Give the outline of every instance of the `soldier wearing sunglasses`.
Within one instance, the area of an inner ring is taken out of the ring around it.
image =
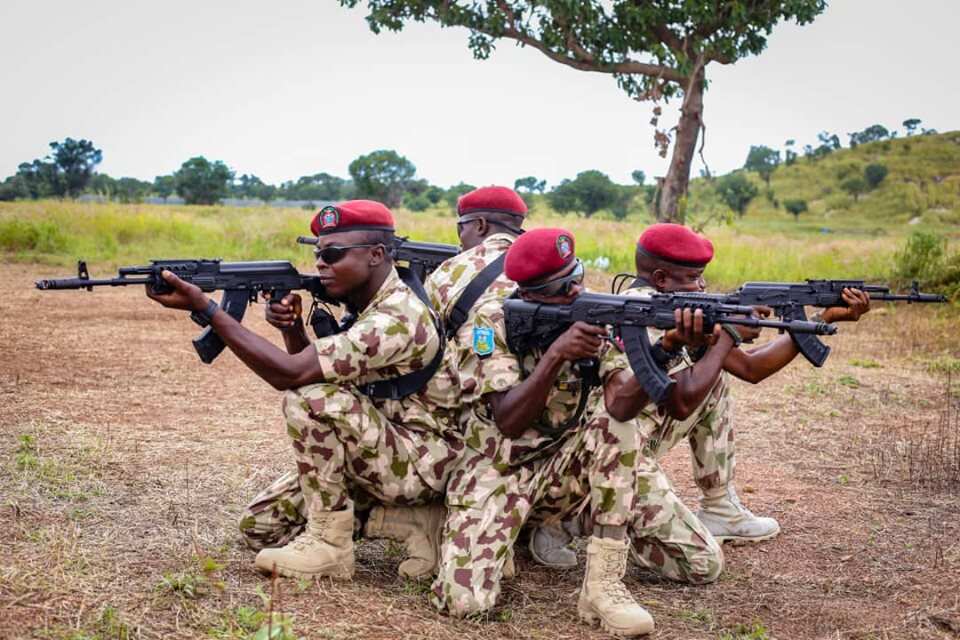
[[[380,203],[357,199],[321,209],[310,226],[317,238],[316,267],[328,294],[345,304],[353,319],[332,335],[310,339],[304,329],[301,300],[295,293],[271,304],[267,319],[282,331],[286,352],[249,330],[222,311],[197,288],[165,272],[174,293],[150,296],[165,306],[202,312],[226,344],[250,369],[280,391],[284,389],[283,409],[296,467],[257,496],[244,513],[239,526],[248,544],[259,551],[254,562],[259,570],[291,577],[327,576],[345,579],[353,577],[354,500],[361,497],[384,504],[417,504],[441,500],[449,473],[463,448],[452,420],[456,403],[456,375],[445,360],[440,325],[418,280],[409,273],[395,268],[388,249],[394,242],[394,221],[391,212]]]
[[[582,513],[594,532],[588,547],[588,565],[578,605],[579,617],[619,635],[637,635],[652,632],[653,619],[633,598],[621,581],[628,554],[627,527],[631,523],[637,485],[633,463],[638,457],[641,437],[634,422],[617,422],[604,408],[610,345],[603,328],[577,322],[543,351],[518,355],[508,351],[501,299],[493,299],[477,308],[471,317],[472,357],[460,363],[459,371],[462,388],[473,393],[461,414],[466,449],[447,487],[448,520],[443,534],[439,572],[432,589],[433,604],[459,617],[486,612],[496,603],[502,574],[517,534],[527,521],[555,523]],[[506,253],[505,274],[517,283],[517,296],[547,304],[569,303],[583,291],[584,267],[575,256],[573,235],[563,229],[535,229],[517,238]]]

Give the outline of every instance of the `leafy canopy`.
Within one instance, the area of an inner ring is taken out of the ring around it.
[[[174,173],[175,187],[177,194],[185,200],[187,204],[214,204],[228,195],[230,184],[233,178],[233,172],[221,161],[211,162],[201,155],[188,160]]]
[[[493,51],[498,38],[509,38],[536,49],[555,61],[582,70],[612,73],[628,95],[640,99],[679,96],[697,69],[714,60],[727,65],[745,56],[762,52],[773,26],[783,19],[795,19],[800,25],[810,22],[825,9],[825,0],[732,1],[706,0],[657,0],[641,2],[634,0],[466,0],[367,0],[367,21],[374,32],[402,30],[405,21],[434,21],[444,26],[462,26],[470,30],[468,44],[476,59],[487,59]],[[356,7],[362,0],[339,0],[342,6]]]
[[[357,158],[351,162],[348,169],[357,190],[358,197],[369,198],[380,201],[391,207],[399,205],[407,188],[413,179],[416,169],[412,162],[392,150],[378,150]]]

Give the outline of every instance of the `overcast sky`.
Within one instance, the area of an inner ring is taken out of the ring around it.
[[[0,55],[3,92],[0,107],[0,178],[15,172],[18,163],[46,155],[50,141],[68,137],[92,139],[103,152],[102,172],[145,179],[172,172],[193,155],[222,160],[239,173],[253,173],[272,183],[323,171],[346,177],[349,161],[378,148],[395,149],[415,163],[419,176],[444,186],[459,182],[512,185],[515,178],[533,174],[554,184],[585,169],[600,169],[619,182],[629,182],[632,169],[663,176],[668,164],[653,150],[650,104],[629,100],[610,76],[577,71],[551,61],[538,52],[503,40],[489,61],[474,61],[466,46],[467,30],[413,24],[399,34],[371,34],[362,8],[347,11],[334,0],[287,0],[269,3],[246,0],[83,1],[1,0],[0,5]],[[764,53],[729,66],[709,65],[705,100],[706,160],[716,173],[741,166],[751,143],[779,147],[794,137],[800,146],[814,142],[819,130],[845,135],[877,122],[901,130],[901,121],[912,116],[941,131],[960,129],[960,79],[956,30],[960,19],[960,3],[955,0],[834,0],[823,15],[804,28],[785,23],[774,30]],[[680,103],[671,101],[664,113],[674,114]]]

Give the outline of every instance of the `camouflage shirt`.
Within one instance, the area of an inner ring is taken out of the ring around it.
[[[546,435],[532,425],[520,436],[512,439],[503,436],[497,428],[488,404],[482,400],[482,395],[509,391],[530,375],[543,355],[543,351],[536,350],[519,357],[507,348],[502,300],[491,300],[476,309],[471,327],[473,331],[489,331],[492,336],[489,352],[478,346],[475,337],[468,356],[459,369],[462,388],[472,390],[474,401],[465,406],[461,417],[466,445],[493,458],[494,465],[514,466],[526,463],[555,450],[572,430],[572,425],[561,435]],[[573,363],[568,362],[563,365],[548,394],[545,407],[539,419],[539,426],[557,430],[575,416],[582,392],[586,392],[584,379],[579,370]],[[610,356],[615,355],[605,343],[600,362],[600,379],[604,380],[613,372],[618,361]],[[597,401],[602,402],[602,393],[595,388],[580,421],[586,420]]]
[[[511,234],[499,233],[487,237],[481,244],[446,261],[427,278],[425,287],[432,304],[446,323],[455,305],[467,287],[484,268],[508,250],[514,239]],[[466,320],[447,345],[457,372],[476,367],[477,355],[474,351],[474,327],[477,310],[489,304],[496,306],[515,291],[516,283],[501,274],[476,301],[469,311]],[[471,380],[460,379],[460,403],[466,405],[479,400],[478,387]],[[478,337],[488,337],[489,333],[479,332]]]
[[[393,268],[370,302],[359,314],[348,330],[313,341],[321,368],[324,382],[359,385],[395,377],[421,369],[430,363],[442,342],[434,323],[434,314],[399,277]],[[456,428],[456,408],[458,404],[458,380],[447,351],[438,371],[419,392],[398,400],[372,398],[373,404],[392,421],[400,423],[411,429],[444,433]]]

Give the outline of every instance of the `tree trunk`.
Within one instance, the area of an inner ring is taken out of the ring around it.
[[[679,208],[679,201],[687,192],[692,162],[702,122],[704,79],[704,67],[700,65],[685,90],[670,166],[664,180],[657,212],[657,221],[683,223],[683,213]]]

